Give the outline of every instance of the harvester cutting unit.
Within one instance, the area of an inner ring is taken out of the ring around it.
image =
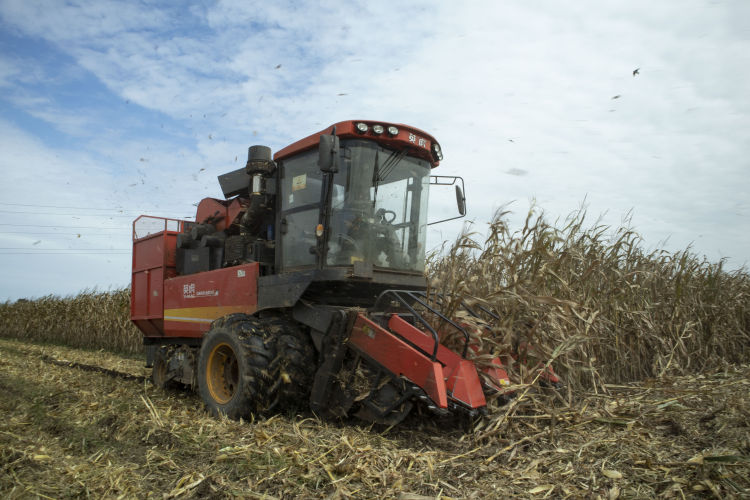
[[[474,350],[466,323],[442,315],[433,297],[426,297],[425,260],[428,191],[433,187],[454,186],[459,218],[466,212],[462,178],[429,175],[442,159],[440,144],[426,132],[405,125],[366,121],[343,121],[278,151],[272,158],[269,147],[250,146],[246,167],[218,177],[225,199],[204,198],[198,205],[195,222],[147,216],[134,220],[131,319],[143,333],[148,365],[153,366],[153,381],[161,387],[175,381],[198,387],[209,412],[239,419],[307,404],[318,415],[332,417],[354,415],[372,422],[391,424],[401,421],[418,401],[437,413],[463,411],[474,414],[486,407],[486,394],[502,390],[509,380],[498,357],[478,369],[469,356]],[[440,342],[447,334],[462,339],[454,351]],[[465,307],[464,315],[488,317],[484,313]]]

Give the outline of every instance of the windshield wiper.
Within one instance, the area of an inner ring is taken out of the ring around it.
[[[385,181],[388,176],[392,173],[395,168],[407,154],[410,148],[406,148],[398,152],[395,151],[391,152],[381,167],[379,160],[379,150],[376,150],[373,173],[372,183],[374,187],[374,192],[373,207],[376,201],[379,183]]]
[[[385,161],[382,167],[380,176],[379,181],[384,181],[391,173],[394,169],[407,154],[409,152],[409,148],[406,148],[398,152],[392,152]]]

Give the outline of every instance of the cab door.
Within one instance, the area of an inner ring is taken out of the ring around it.
[[[277,262],[281,262],[282,272],[311,267],[317,265],[317,255],[314,250],[317,243],[315,232],[321,208],[322,174],[317,166],[318,154],[316,149],[282,161],[280,175],[280,247]]]

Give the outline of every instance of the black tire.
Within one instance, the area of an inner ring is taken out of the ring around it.
[[[264,416],[279,410],[293,408],[301,404],[307,404],[315,363],[314,352],[308,338],[293,323],[276,318],[261,318],[239,314],[234,314],[216,321],[203,339],[198,362],[198,383],[201,396],[209,412],[213,415],[222,414],[234,419]]]
[[[308,333],[300,329],[293,321],[278,317],[270,317],[263,320],[269,335],[275,340],[276,356],[268,366],[269,377],[272,382],[271,392],[275,395],[277,410],[291,410],[303,407],[308,409],[310,395],[315,372],[317,367],[317,356]]]

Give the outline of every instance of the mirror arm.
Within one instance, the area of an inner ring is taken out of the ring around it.
[[[454,217],[437,221],[428,223],[426,224],[427,226],[437,224],[444,222],[462,218],[466,216],[464,215],[460,215]]]
[[[459,191],[460,189],[461,199],[459,203],[459,213],[463,207],[463,213],[457,216],[433,222],[427,223],[427,226],[458,219],[465,217],[466,209],[465,201],[466,203],[464,182],[463,178],[459,176],[440,176],[434,175],[430,177],[430,185],[444,185],[448,186],[455,185],[457,193],[457,200]],[[460,180],[461,188],[456,184]]]

